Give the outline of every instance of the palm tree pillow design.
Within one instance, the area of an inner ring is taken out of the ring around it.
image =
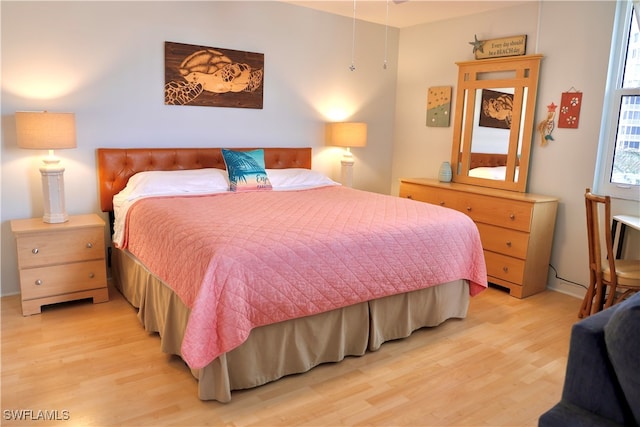
[[[237,151],[226,149],[222,149],[222,153],[228,174],[230,185],[230,191],[238,192],[245,191],[258,191],[271,190],[272,186],[265,169],[264,154],[264,150],[260,149],[248,151]]]

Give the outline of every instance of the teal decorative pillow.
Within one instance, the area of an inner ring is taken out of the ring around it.
[[[264,150],[260,149],[249,151],[235,151],[226,149],[222,149],[222,154],[228,173],[231,191],[250,191],[271,190],[272,186],[265,170],[264,154]]]

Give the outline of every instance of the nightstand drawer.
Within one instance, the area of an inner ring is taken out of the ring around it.
[[[106,268],[103,260],[92,261],[36,268],[25,269],[20,271],[20,278],[22,286],[22,296],[23,300],[46,297],[79,291],[106,287]]]
[[[104,258],[104,227],[93,227],[51,232],[41,232],[37,234],[19,236],[17,240],[18,261],[20,269],[80,261],[100,259]]]
[[[488,276],[493,276],[520,285],[523,283],[525,264],[525,260],[519,259],[488,251],[485,250],[484,252]]]
[[[505,255],[522,259],[526,259],[529,240],[529,233],[495,226],[481,223],[476,223],[477,227],[480,233],[483,248],[490,251],[500,253]]]

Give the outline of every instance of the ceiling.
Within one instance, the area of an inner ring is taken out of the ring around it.
[[[387,21],[387,4],[389,9],[388,25],[392,27],[401,28],[463,16],[475,14],[513,6],[524,2],[537,0],[451,0],[445,1],[431,0],[355,0],[356,19],[385,25]],[[340,0],[318,1],[313,0],[299,1],[282,0],[284,2],[353,18],[354,12],[354,0]]]

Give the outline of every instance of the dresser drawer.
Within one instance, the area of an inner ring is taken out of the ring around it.
[[[477,227],[480,233],[483,248],[490,251],[500,253],[505,255],[522,259],[526,259],[529,240],[529,234],[525,232],[499,227],[481,223],[476,223]]]
[[[485,250],[484,252],[488,276],[492,276],[517,284],[522,284],[523,282],[525,266],[525,260],[515,258],[489,251]]]
[[[96,260],[62,265],[25,269],[20,271],[20,275],[22,295],[22,299],[25,300],[43,297],[47,297],[79,291],[106,287],[106,271],[104,260]]]
[[[491,196],[454,191],[449,189],[402,182],[400,187],[399,196],[451,208],[462,212],[470,216],[475,222],[495,225],[500,227],[529,232],[531,228],[532,210],[532,204],[522,201],[517,201]]]
[[[532,208],[532,204],[525,202],[514,201],[501,198],[467,193],[459,196],[457,209],[468,214],[473,220],[477,222],[495,225],[506,228],[510,228],[522,231],[529,232],[531,228]]]
[[[20,236],[17,240],[18,259],[20,268],[27,268],[80,261],[100,259],[104,259],[104,227],[91,227],[52,232],[43,232],[36,234],[27,234]]]
[[[448,190],[435,187],[430,187],[402,182],[400,188],[398,196],[437,205],[457,210],[461,210],[459,201],[458,193]]]

